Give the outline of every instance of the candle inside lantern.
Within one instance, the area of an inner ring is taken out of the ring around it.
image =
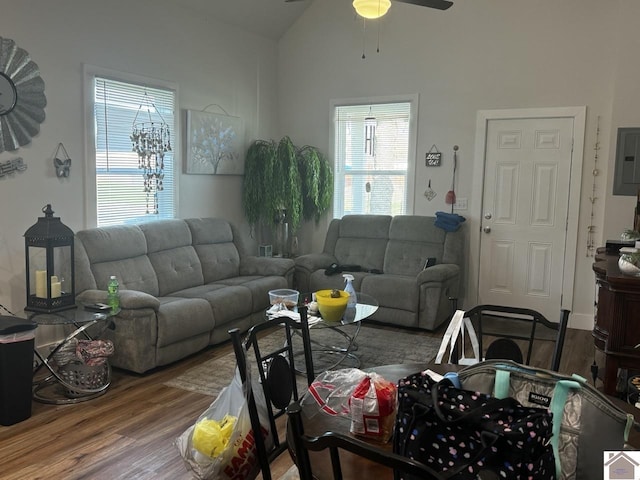
[[[35,274],[36,278],[35,277],[36,287],[36,297],[43,298],[47,298],[47,292],[46,271],[44,270],[36,270]]]
[[[52,280],[51,287],[51,298],[57,298],[61,296],[61,282],[53,282]]]

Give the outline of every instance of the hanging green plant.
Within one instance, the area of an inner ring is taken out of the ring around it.
[[[247,153],[245,167],[245,176],[243,184],[243,206],[248,222],[253,225],[260,223],[274,229],[281,219],[282,210],[286,210],[286,218],[292,232],[296,231],[303,220],[318,220],[330,207],[333,194],[333,177],[330,165],[316,147],[308,146],[296,148],[290,138],[285,136],[279,142],[262,140],[257,140],[252,143]]]

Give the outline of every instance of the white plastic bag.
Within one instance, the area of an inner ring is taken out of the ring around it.
[[[470,318],[466,317],[464,310],[457,310],[451,320],[444,335],[438,352],[435,361],[436,365],[441,363],[448,346],[449,348],[449,356],[448,363],[452,363],[452,354],[457,343],[459,356],[458,365],[472,365],[481,361],[478,338]],[[465,357],[465,339],[467,335],[471,343],[473,353],[473,357],[469,358]]]
[[[238,368],[230,385],[223,389],[207,410],[181,436],[176,439],[175,443],[187,467],[199,480],[253,480],[259,472],[259,464],[256,451],[255,438],[251,426],[247,398],[247,394],[243,388]],[[226,414],[237,418],[227,445],[218,456],[210,457],[202,453],[195,448],[193,442],[193,436],[196,425],[203,420],[214,420],[218,422],[222,422]],[[262,427],[262,431],[268,451],[272,445],[272,437],[270,431],[266,404],[262,389],[259,385],[252,384],[252,389]]]

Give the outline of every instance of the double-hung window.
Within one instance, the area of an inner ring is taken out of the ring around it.
[[[111,75],[89,74],[88,78],[93,92],[90,99],[92,104],[93,126],[90,151],[94,153],[95,169],[89,168],[89,186],[95,178],[95,198],[89,193],[89,205],[95,204],[95,225],[100,226],[131,223],[176,217],[175,193],[176,188],[175,175],[176,88],[119,79]],[[133,151],[131,136],[134,122],[151,122],[157,125],[164,123],[169,127],[171,149],[164,154],[161,183],[158,188],[154,182],[145,182],[143,175],[144,169],[140,167],[137,153]],[[94,223],[91,212],[89,212],[90,223]]]
[[[417,97],[390,101],[352,102],[336,102],[332,105],[334,121],[334,218],[339,218],[347,214],[379,214],[398,215],[412,213],[413,200],[413,178],[416,124],[413,113],[417,110]]]

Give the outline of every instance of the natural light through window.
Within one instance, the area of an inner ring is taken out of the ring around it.
[[[162,179],[162,190],[158,190],[158,212],[154,213],[155,208],[153,191],[145,191],[143,171],[139,166],[138,155],[132,149],[131,133],[136,114],[142,115],[154,122],[164,122],[170,126],[171,136],[171,144],[175,145],[174,137],[175,127],[175,91],[116,80],[95,76],[94,85],[95,162],[97,225],[101,226],[130,223],[175,217],[174,192],[174,151],[165,152],[164,160],[164,175]]]
[[[334,218],[339,218],[347,214],[376,214],[399,215],[409,213],[408,202],[408,173],[411,167],[410,156],[412,139],[412,101],[392,103],[378,103],[334,106],[334,149],[335,161]]]

